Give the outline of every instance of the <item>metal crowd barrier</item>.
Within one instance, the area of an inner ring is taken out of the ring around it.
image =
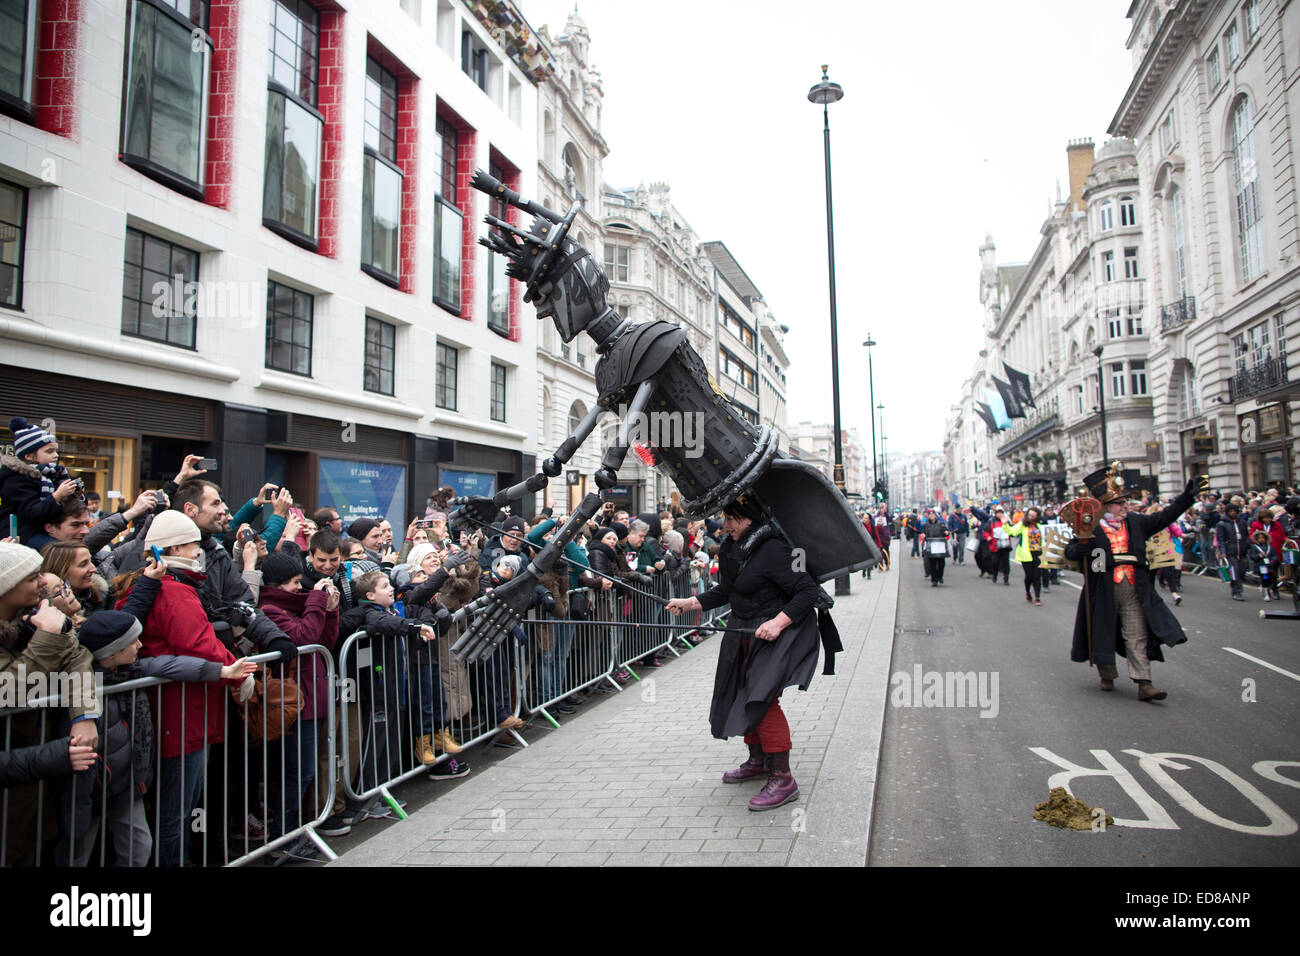
[[[329,814],[334,797],[331,773],[323,796],[311,785],[320,763],[332,764],[335,742],[334,708],[328,700],[308,718],[307,685],[320,677],[325,688],[334,687],[333,655],[319,644],[300,648],[294,669],[305,699],[296,719],[286,716],[286,701],[260,711],[260,741],[252,738],[227,683],[179,683],[163,678],[142,678],[100,687],[101,725],[111,699],[153,733],[152,758],[148,764],[133,760],[125,790],[111,795],[116,786],[105,761],[112,726],[102,727],[95,764],[88,770],[55,778],[14,783],[0,792],[0,865],[40,865],[49,858],[47,845],[54,837],[53,862],[61,866],[180,866],[186,863],[240,865],[302,840],[310,840],[329,860],[337,857],[314,831]],[[54,739],[65,701],[52,695],[0,713],[4,750],[43,745]],[[263,666],[258,676],[281,677],[277,652],[249,657]],[[195,695],[200,695],[203,724],[196,747],[189,744]],[[281,736],[268,742],[269,730],[288,725]],[[220,722],[220,740],[208,728]],[[164,758],[164,748],[182,752]],[[146,705],[151,718],[142,724]]]
[[[453,757],[446,749],[448,735],[457,751],[506,733],[523,748],[528,743],[516,730],[499,727],[504,720],[519,716],[523,703],[513,678],[522,671],[515,637],[510,635],[489,659],[466,666],[449,653],[462,630],[454,624],[448,633],[427,644],[417,637],[384,638],[357,631],[344,641],[340,651],[340,753],[342,789],[348,803],[359,809],[382,799],[399,820],[407,817],[390,788]],[[434,763],[423,762],[423,736],[437,745]]]

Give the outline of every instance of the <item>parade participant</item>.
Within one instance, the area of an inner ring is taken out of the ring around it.
[[[1250,524],[1249,529],[1251,541],[1255,542],[1259,533],[1268,539],[1256,561],[1261,582],[1261,593],[1264,601],[1280,600],[1277,588],[1278,574],[1283,547],[1286,536],[1282,526],[1276,519],[1276,514],[1283,511],[1282,506],[1264,506],[1258,511],[1257,519]]]
[[[1240,514],[1240,504],[1235,500],[1230,500],[1225,507],[1224,514],[1214,526],[1214,536],[1217,554],[1225,567],[1227,579],[1230,586],[1232,601],[1244,601],[1242,581],[1245,573],[1249,550],[1248,527],[1245,517]]]
[[[771,810],[797,798],[798,786],[790,771],[791,732],[778,700],[784,688],[794,685],[806,690],[812,678],[818,657],[818,620],[812,613],[819,587],[807,572],[793,570],[792,551],[755,503],[743,495],[723,509],[726,538],[721,546],[719,583],[698,597],[674,599],[666,606],[673,615],[731,604],[730,628],[724,636],[716,672],[709,722],[714,738],[723,739],[743,734],[750,756],[739,768],[723,774],[723,783],[737,783],[766,774],[766,786],[748,803],[751,811]]]
[[[1011,536],[1019,536],[1019,542],[1016,547],[1015,560],[1022,564],[1026,601],[1041,606],[1041,588],[1039,564],[1043,548],[1043,539],[1040,524],[1040,513],[1036,507],[1028,507],[1021,521],[1009,527],[1007,532]],[[1031,586],[1033,591],[1031,598]]]
[[[1082,562],[1087,580],[1076,615],[1071,660],[1097,664],[1101,691],[1112,691],[1117,673],[1115,653],[1127,656],[1130,678],[1138,684],[1139,701],[1164,700],[1168,694],[1152,685],[1150,660],[1164,660],[1160,644],[1173,646],[1187,641],[1179,622],[1156,593],[1146,561],[1146,539],[1169,526],[1191,506],[1198,487],[1208,487],[1208,478],[1192,479],[1170,506],[1152,515],[1127,513],[1127,493],[1117,461],[1108,470],[1099,470],[1083,479],[1091,495],[1100,501],[1103,512],[1091,536],[1077,538],[1066,545],[1066,558]]]
[[[972,505],[971,511],[981,522],[979,534],[981,539],[980,550],[983,556],[981,570],[991,574],[991,583],[996,584],[998,574],[1002,573],[1004,585],[1009,585],[1009,566],[1012,544],[1007,530],[1010,526],[1003,507],[995,502],[992,515]],[[977,564],[981,556],[977,552]]]
[[[938,516],[932,507],[926,510],[927,521],[920,527],[919,532],[925,554],[926,574],[930,577],[932,588],[942,583],[947,554],[948,527],[944,520]],[[937,550],[934,546],[936,542],[942,543],[942,550]]]

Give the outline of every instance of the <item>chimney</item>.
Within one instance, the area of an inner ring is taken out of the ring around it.
[[[1094,142],[1088,138],[1068,141],[1067,150],[1070,194],[1069,198],[1071,211],[1084,212],[1082,196],[1085,180],[1090,174],[1095,161]]]

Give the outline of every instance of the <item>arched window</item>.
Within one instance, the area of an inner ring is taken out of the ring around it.
[[[556,141],[555,122],[552,114],[548,109],[544,114],[544,131],[543,154],[544,160],[553,170],[556,164]]]
[[[580,108],[583,100],[583,94],[582,85],[576,70],[571,70],[569,84],[571,97]]]
[[[1250,98],[1243,95],[1234,108],[1231,121],[1231,135],[1233,159],[1233,192],[1235,200],[1236,222],[1242,283],[1249,282],[1260,273],[1263,264],[1261,210],[1258,186],[1258,170],[1253,139],[1254,118]]]
[[[589,412],[582,401],[575,401],[570,407],[568,415],[568,434],[573,434]]]
[[[553,419],[552,398],[550,390],[544,387],[542,391],[543,419],[543,426],[540,444],[546,447],[550,447],[553,441]]]
[[[1113,204],[1109,199],[1099,204],[1098,209],[1098,232],[1101,233],[1107,232],[1114,228],[1113,209]]]
[[[1120,212],[1120,226],[1132,226],[1136,225],[1136,210],[1134,196],[1121,196],[1119,200]]]

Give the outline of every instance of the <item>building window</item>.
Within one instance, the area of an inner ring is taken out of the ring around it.
[[[313,299],[311,295],[273,281],[268,281],[265,367],[305,376],[311,376]]]
[[[1147,387],[1147,381],[1145,365],[1145,360],[1132,360],[1130,363],[1130,374],[1131,394],[1134,396],[1145,396],[1148,394]]]
[[[436,395],[435,399],[437,407],[455,411],[457,406],[458,349],[439,343],[437,347],[436,382]]]
[[[1127,279],[1133,279],[1138,278],[1138,249],[1135,247],[1128,247],[1124,249],[1124,277]]]
[[[393,325],[367,316],[365,340],[364,390],[391,396],[394,394],[395,338],[396,330]]]
[[[399,252],[403,173],[397,164],[398,86],[396,77],[372,58],[368,58],[365,85],[364,149],[363,155],[362,269],[394,287],[398,284],[400,267]]]
[[[13,113],[29,123],[33,117],[33,91],[35,68],[37,12],[38,0],[0,0],[0,109]]]
[[[1186,297],[1187,279],[1185,244],[1185,231],[1181,195],[1181,190],[1175,186],[1171,191],[1169,200],[1171,213],[1174,252],[1175,288],[1180,299]]]
[[[1098,210],[1098,231],[1102,233],[1109,231],[1113,228],[1113,206],[1111,200],[1106,200],[1099,205]]]
[[[1243,96],[1234,110],[1232,120],[1233,180],[1242,282],[1249,282],[1260,273],[1263,260],[1260,200],[1258,189],[1258,171],[1253,140],[1253,114],[1249,97]]]
[[[463,216],[456,205],[459,132],[445,117],[438,116],[435,127],[439,160],[438,192],[434,201],[434,270],[433,301],[457,315],[461,313],[461,255]]]
[[[1075,409],[1075,414],[1082,415],[1084,411],[1084,390],[1082,385],[1074,385]]]
[[[1213,92],[1217,89],[1221,81],[1221,75],[1218,48],[1212,49],[1206,59],[1207,77],[1210,91]]]
[[[1246,32],[1246,39],[1248,43],[1252,41],[1258,33],[1259,27],[1259,22],[1258,5],[1257,0],[1247,0],[1244,6],[1244,17]]]
[[[1130,196],[1124,196],[1119,199],[1120,209],[1120,226],[1132,226],[1136,225],[1136,214],[1134,197]]]
[[[203,0],[165,4],[134,0],[130,7],[125,66],[120,155],[123,162],[194,198],[202,199],[207,119],[208,85],[212,44],[206,32],[207,3]]]
[[[1112,377],[1112,396],[1116,398],[1125,396],[1125,381],[1124,366],[1122,362],[1118,362],[1111,365]]]
[[[1224,35],[1224,44],[1226,57],[1226,61],[1229,67],[1233,66],[1240,57],[1240,40],[1237,26],[1235,19],[1230,25]]]
[[[24,258],[27,191],[22,187],[0,180],[0,305],[17,309],[22,307],[22,285]]]
[[[195,301],[198,278],[199,253],[128,227],[126,234],[121,331],[125,334],[190,349],[195,349],[196,305]]]
[[[1274,340],[1276,344],[1279,359],[1281,359],[1285,369],[1285,359],[1287,355],[1286,340],[1284,325],[1284,313],[1280,312],[1274,315]]]
[[[488,327],[507,338],[510,333],[509,310],[509,278],[506,271],[508,260],[506,256],[493,252],[488,253]],[[492,196],[489,203],[490,214],[503,221],[507,220],[508,211],[507,204],[501,199]],[[496,163],[489,162],[489,174],[503,184],[508,179],[505,170]]]
[[[461,68],[464,73],[469,76],[482,91],[489,92],[489,51],[481,45],[470,29],[462,30],[461,45]]]
[[[1102,270],[1103,280],[1107,282],[1115,281],[1116,277],[1114,255],[1113,251],[1102,252]]]
[[[1121,310],[1117,308],[1107,310],[1107,323],[1108,337],[1112,339],[1120,338],[1123,333],[1123,325],[1121,317]]]
[[[1134,311],[1130,311],[1127,317],[1127,334],[1130,336],[1139,336],[1143,335],[1143,329],[1142,316],[1141,312]]]
[[[320,155],[323,117],[316,107],[319,54],[319,13],[305,0],[276,0],[272,7],[263,218],[264,225],[315,251],[317,234]]]
[[[1276,316],[1272,331],[1268,322],[1261,322],[1233,337],[1234,365],[1237,372],[1261,365],[1273,357],[1273,335],[1281,331],[1281,324]]]
[[[604,270],[608,280],[627,283],[630,278],[630,248],[607,242],[604,247]]]
[[[491,365],[490,402],[490,416],[492,421],[506,422],[506,382],[507,370],[505,366],[492,361]]]
[[[1176,141],[1175,120],[1175,115],[1172,109],[1162,123],[1160,127],[1160,140],[1163,153],[1166,154],[1172,153]]]

